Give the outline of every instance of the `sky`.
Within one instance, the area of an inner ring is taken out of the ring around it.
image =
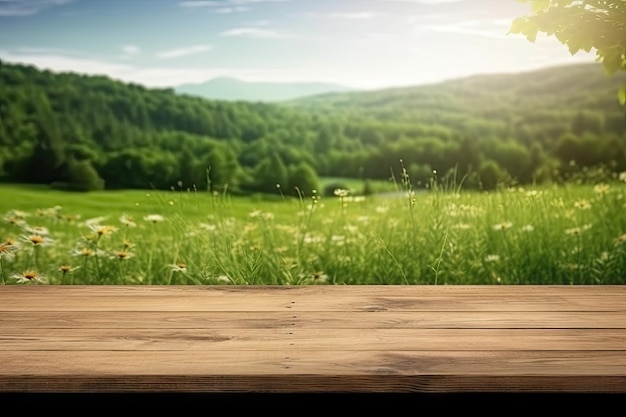
[[[186,83],[197,83],[221,76],[235,77],[245,81],[292,82],[328,82],[359,89],[375,89],[428,84],[477,74],[522,72],[551,66],[595,61],[595,54],[582,52],[572,56],[554,37],[540,36],[534,44],[520,35],[507,34],[513,19],[530,13],[530,5],[516,0],[156,0],[0,0],[0,60],[9,63],[22,63],[57,72],[74,72],[92,75],[104,75],[123,82],[140,84],[150,88],[174,87]]]

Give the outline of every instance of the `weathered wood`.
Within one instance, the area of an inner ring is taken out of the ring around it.
[[[291,393],[341,392],[348,393],[467,393],[490,392],[517,393],[626,393],[626,286],[153,286],[0,286],[0,393],[88,392]]]

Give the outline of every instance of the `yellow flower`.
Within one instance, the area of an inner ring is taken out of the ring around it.
[[[114,258],[116,258],[122,261],[132,258],[134,255],[134,254],[125,250],[120,250],[122,251],[115,251],[114,254]]]
[[[59,266],[59,271],[64,275],[77,269],[81,267],[78,266],[73,267],[71,266],[66,264]]]
[[[96,251],[92,249],[88,248],[79,248],[81,249],[77,249],[72,252],[74,256],[90,257],[96,255]]]
[[[53,240],[47,237],[40,234],[33,234],[29,235],[22,236],[22,240],[33,245],[34,246],[48,246],[53,244],[54,242]]]
[[[14,273],[10,278],[17,280],[18,283],[43,283],[46,281],[44,277],[39,274],[35,271],[31,270],[28,270],[21,273]]]
[[[626,242],[626,233],[622,234],[616,238],[615,239],[615,243],[617,244],[621,244],[625,242]]]
[[[116,227],[108,225],[90,224],[89,227],[98,237],[108,235],[116,231],[117,229]]]
[[[586,210],[591,208],[591,203],[587,200],[585,198],[574,203],[574,205],[576,208]]]
[[[609,192],[610,186],[607,184],[599,184],[594,187],[594,192],[601,195],[605,195]]]
[[[172,272],[181,272],[183,273],[187,272],[187,267],[185,263],[179,262],[174,264],[169,265],[169,267]]]
[[[18,248],[19,247],[10,241],[6,241],[1,243],[0,244],[0,259],[4,258],[9,259],[13,259],[14,255]]]

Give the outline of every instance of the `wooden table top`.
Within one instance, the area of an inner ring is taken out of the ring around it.
[[[394,393],[505,392],[626,393],[626,286],[225,286],[30,286],[0,285],[0,392],[62,392],[315,393]]]

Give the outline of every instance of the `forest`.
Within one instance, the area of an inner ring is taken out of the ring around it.
[[[491,190],[501,186],[566,182],[585,177],[591,172],[606,177],[626,171],[626,112],[615,94],[625,81],[624,73],[608,76],[600,64],[577,64],[513,74],[478,75],[434,84],[370,91],[327,94],[278,103],[232,102],[205,99],[177,93],[172,89],[155,89],[119,82],[106,77],[54,72],[0,61],[0,181],[11,183],[49,184],[59,189],[83,191],[106,189],[169,189],[175,185],[193,190],[242,194],[260,193],[308,196],[319,190],[319,177],[357,178],[364,181],[363,193],[368,193],[368,180],[410,178],[411,186],[424,187],[436,172],[439,181],[455,181],[468,189]]]

